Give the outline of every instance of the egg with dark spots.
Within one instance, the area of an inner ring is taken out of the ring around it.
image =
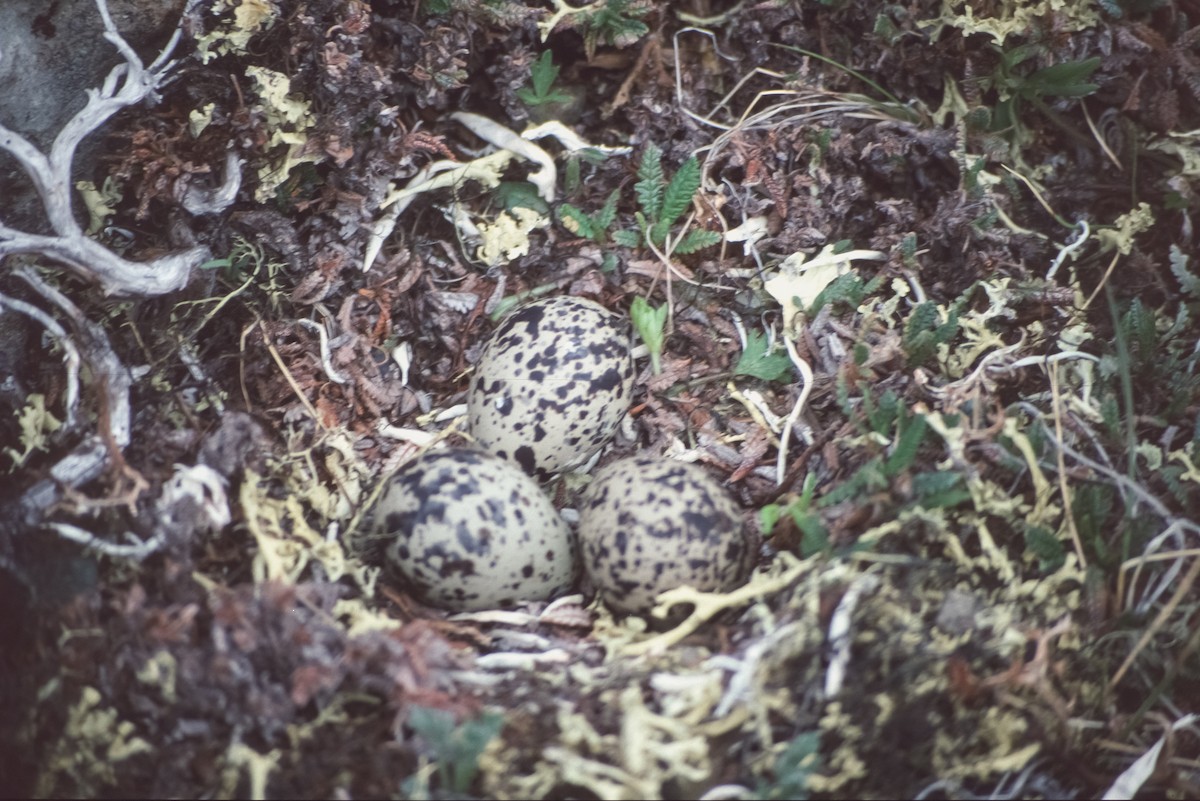
[[[700,466],[647,455],[637,455],[613,462],[597,472],[580,505],[579,539],[586,573],[604,602],[617,613],[648,614],[660,593],[686,585],[702,591],[729,591],[742,584],[752,557],[743,534],[738,505],[728,491]]]
[[[593,301],[563,295],[526,304],[506,317],[485,343],[471,381],[468,399],[468,417],[471,436],[482,449],[518,463],[526,472],[544,482],[559,472],[583,465],[613,437],[630,404],[634,375],[630,323]]]
[[[391,476],[362,532],[384,553],[388,572],[413,594],[429,604],[455,611],[473,611],[503,607],[522,602],[547,600],[568,591],[574,582],[578,555],[576,539],[536,481],[506,460],[471,448],[452,448],[424,453]]]

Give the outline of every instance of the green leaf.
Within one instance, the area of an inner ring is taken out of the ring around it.
[[[637,174],[639,179],[635,186],[635,193],[642,211],[649,220],[657,221],[660,217],[663,200],[663,193],[664,175],[661,163],[661,151],[655,144],[650,143],[644,152]]]
[[[800,512],[793,509],[792,514],[793,521],[802,534],[800,545],[801,558],[806,558],[815,554],[828,551],[830,547],[830,541],[828,533],[818,513],[811,511]]]
[[[853,307],[859,306],[866,294],[866,288],[861,278],[855,272],[848,272],[833,279],[817,296],[808,312],[810,318],[814,316],[827,304],[843,303]]]
[[[649,229],[646,233],[647,239],[653,244],[660,247],[663,245],[669,232],[670,226],[663,221],[656,221]]]
[[[914,367],[921,366],[937,353],[938,346],[947,342],[954,336],[958,329],[957,311],[952,308],[948,314],[946,321],[942,323],[936,304],[931,301],[925,301],[915,307],[906,321],[902,337],[902,345],[910,365]]]
[[[1177,245],[1171,244],[1169,258],[1171,271],[1176,277],[1185,293],[1200,300],[1200,279],[1189,268],[1189,256],[1183,253]]]
[[[453,713],[442,709],[419,706],[412,706],[409,713],[409,726],[424,739],[436,756],[438,774],[442,784],[442,790],[458,795],[467,794],[478,770],[478,760],[488,744],[499,732],[503,725],[503,717],[495,713],[486,713],[476,719],[456,724]]]
[[[1042,46],[1036,43],[1030,43],[1015,47],[1003,53],[1002,58],[1003,66],[1009,70],[1017,66],[1030,58],[1035,56],[1041,52]]]
[[[531,67],[532,89],[525,87],[518,89],[516,94],[521,101],[530,106],[534,106],[552,103],[565,103],[571,100],[570,95],[562,91],[551,88],[559,72],[559,68],[553,64],[551,52],[547,50],[543,52]]]
[[[665,325],[669,310],[666,305],[656,308],[652,306],[642,297],[638,295],[631,304],[630,316],[636,331],[648,348],[651,359],[652,369],[656,375],[661,373],[661,355],[665,339]]]
[[[887,436],[891,430],[893,424],[903,412],[903,407],[897,394],[890,389],[886,389],[876,402],[869,385],[863,385],[863,411],[866,416],[872,432],[880,435]]]
[[[563,203],[559,209],[559,221],[569,232],[583,238],[594,239],[597,233],[591,217],[581,210],[569,203]]]
[[[619,195],[619,190],[614,189],[607,199],[603,207],[593,217],[594,225],[601,231],[607,231],[611,226],[615,220]]]
[[[641,241],[641,237],[638,232],[629,230],[622,230],[612,233],[613,242],[624,247],[634,248],[640,245]]]
[[[511,211],[516,208],[521,207],[527,208],[542,214],[548,214],[549,206],[539,193],[536,187],[528,181],[502,181],[493,191],[494,196],[506,211]]]
[[[542,52],[531,68],[531,76],[534,90],[538,95],[545,96],[557,77],[560,68],[553,64],[551,51],[547,50]]]
[[[1065,561],[1065,549],[1063,543],[1047,528],[1036,525],[1027,525],[1024,532],[1026,548],[1038,560],[1040,568],[1045,572],[1050,573],[1058,570]]]
[[[663,197],[662,206],[657,219],[669,227],[675,223],[690,206],[692,200],[700,186],[700,167],[696,157],[692,156],[681,165],[668,184]]]
[[[687,255],[719,243],[722,237],[718,232],[701,229],[693,229],[688,231],[676,245],[673,252],[682,255]]]
[[[607,0],[601,8],[583,18],[585,52],[590,60],[599,41],[619,47],[628,46],[650,31],[648,26],[636,19],[649,13],[650,7],[631,7],[631,0]]]
[[[760,532],[762,536],[766,537],[770,536],[775,526],[785,510],[778,504],[771,503],[764,506],[760,509],[759,514]]]
[[[604,205],[596,214],[589,215],[570,203],[563,203],[559,210],[559,218],[561,223],[568,231],[579,236],[591,239],[598,243],[602,243],[607,230],[615,220],[617,203],[619,196],[619,190],[614,190],[609,196]]]
[[[1082,83],[1099,67],[1101,60],[1098,56],[1086,60],[1061,63],[1035,71],[1023,83],[1021,92],[1027,95],[1031,93],[1044,96],[1082,97],[1092,93],[1099,87],[1095,84]]]
[[[744,349],[734,370],[734,375],[746,375],[768,381],[775,381],[790,376],[792,369],[791,359],[778,349],[768,354],[767,336],[754,331],[749,331]]]
[[[918,450],[928,429],[928,424],[924,416],[919,414],[909,415],[903,425],[893,451],[888,458],[884,466],[885,473],[890,476],[895,476],[912,465]]]
[[[759,782],[758,795],[765,799],[793,799],[800,801],[809,798],[808,778],[821,768],[820,753],[820,732],[816,730],[802,733],[795,737],[776,758],[771,769],[774,779],[770,784]]]
[[[964,485],[962,475],[954,471],[930,471],[915,474],[912,481],[913,491],[920,506],[927,508],[950,508],[971,499],[971,495]]]

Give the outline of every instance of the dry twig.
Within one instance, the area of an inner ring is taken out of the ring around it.
[[[183,32],[179,27],[155,60],[147,67],[117,30],[104,0],[95,0],[104,24],[103,37],[116,48],[125,61],[112,69],[99,89],[87,89],[88,103],[64,125],[47,154],[40,151],[32,142],[0,123],[0,149],[9,153],[29,176],[40,199],[52,234],[36,234],[13,228],[0,219],[0,258],[23,253],[36,253],[62,263],[86,279],[96,281],[106,293],[142,296],[154,296],[182,289],[187,283],[192,269],[211,255],[207,247],[197,246],[145,262],[134,262],[123,258],[87,236],[74,215],[71,202],[71,170],[80,141],[97,130],[118,111],[146,100],[157,100],[157,91],[167,82],[176,62],[169,59]],[[227,182],[236,180],[236,170],[232,170]]]

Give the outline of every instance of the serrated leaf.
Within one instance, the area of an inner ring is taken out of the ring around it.
[[[915,474],[912,479],[913,492],[921,506],[927,508],[950,508],[971,499],[971,494],[966,488],[961,474],[954,471],[929,471]]]
[[[647,238],[653,245],[661,247],[664,243],[669,232],[669,226],[661,220],[652,224],[647,232]]]
[[[1189,268],[1189,256],[1183,252],[1177,245],[1173,244],[1170,247],[1170,269],[1179,282],[1184,292],[1196,299],[1200,299],[1200,279]]]
[[[559,210],[559,220],[565,229],[578,236],[590,239],[594,237],[595,231],[590,217],[580,209],[568,203],[563,203]]]
[[[697,158],[693,155],[681,165],[666,187],[658,220],[669,226],[673,225],[690,206],[692,200],[700,186],[700,167]]]
[[[774,381],[790,376],[792,369],[791,359],[785,354],[776,349],[768,354],[768,344],[766,335],[751,331],[747,335],[746,344],[734,370],[734,375],[746,375],[768,381]]]
[[[1037,559],[1042,570],[1048,572],[1057,571],[1065,561],[1065,548],[1062,542],[1056,538],[1053,532],[1043,526],[1029,525],[1025,529],[1024,534],[1026,547]]]
[[[850,272],[837,276],[821,290],[813,301],[809,310],[809,315],[814,315],[822,309],[826,304],[844,303],[856,308],[867,294],[866,287],[861,278],[855,273]]]
[[[643,154],[638,170],[638,181],[635,185],[635,193],[642,211],[649,220],[658,220],[662,209],[664,176],[661,163],[661,151],[655,144],[650,143]]]
[[[641,242],[641,237],[639,233],[631,230],[622,230],[612,233],[613,242],[620,246],[632,248],[637,247]]]
[[[719,243],[722,237],[720,233],[701,229],[691,229],[676,245],[673,252],[683,255],[687,255]]]
[[[597,228],[601,231],[605,231],[609,228],[615,220],[619,195],[619,190],[613,190],[600,210],[593,216],[593,220]]]
[[[885,473],[890,476],[894,476],[911,466],[927,431],[928,424],[924,416],[919,414],[908,417],[898,438],[894,449],[888,458],[884,466]]]

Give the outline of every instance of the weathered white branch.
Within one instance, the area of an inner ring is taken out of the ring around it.
[[[208,248],[196,247],[145,262],[130,262],[87,237],[74,216],[71,200],[71,167],[80,141],[97,130],[118,111],[148,99],[157,100],[157,90],[167,82],[175,63],[169,59],[182,34],[180,27],[148,69],[115,27],[105,0],[95,0],[104,24],[104,38],[115,46],[126,62],[113,67],[100,89],[87,89],[88,103],[63,126],[47,155],[24,137],[0,123],[0,150],[10,153],[28,175],[40,199],[53,235],[34,234],[12,228],[0,219],[0,258],[19,253],[37,253],[63,263],[81,276],[99,283],[106,293],[145,296],[159,295],[185,287],[192,269],[209,257]],[[184,14],[197,2],[190,0]]]
[[[65,296],[27,268],[20,268],[15,273],[38,294],[70,319],[74,333],[74,346],[94,378],[94,391],[104,396],[97,413],[106,416],[101,426],[106,426],[113,446],[122,449],[129,444],[131,435],[130,374],[112,348],[102,327],[91,321]],[[27,525],[37,525],[45,516],[48,509],[61,498],[61,486],[77,487],[97,477],[109,462],[109,443],[100,435],[92,435],[50,469],[50,478],[40,481],[25,492],[20,501],[20,516]]]
[[[4,307],[21,313],[41,324],[63,349],[67,370],[64,424],[69,432],[75,428],[78,416],[80,352],[73,340],[57,320],[38,307],[15,298],[10,298],[0,292],[0,315],[4,312]]]

